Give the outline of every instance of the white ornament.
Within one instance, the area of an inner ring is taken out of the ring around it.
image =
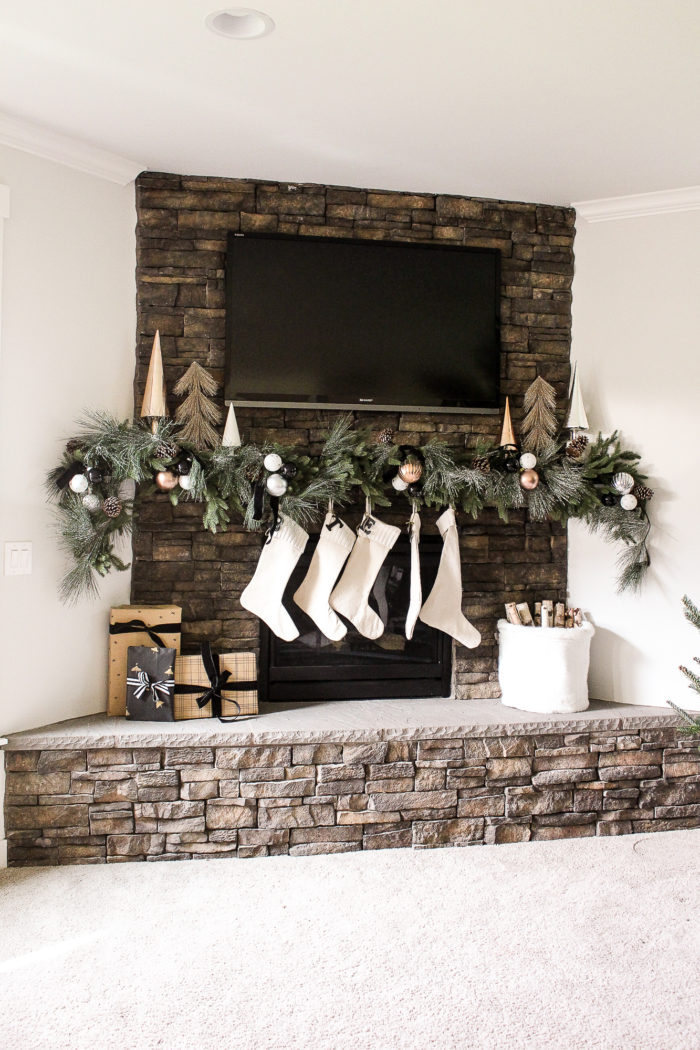
[[[621,496],[620,505],[624,510],[629,511],[634,510],[638,504],[637,498],[632,493],[628,493]]]
[[[621,472],[614,475],[612,481],[613,487],[619,492],[625,494],[630,492],[634,486],[634,479],[628,472]]]
[[[393,487],[396,491],[405,491],[408,487],[408,483],[405,481],[397,474],[392,479],[391,483]]]
[[[87,493],[82,497],[82,502],[86,509],[90,513],[96,513],[101,507],[101,499],[96,493]]]
[[[72,491],[76,493],[83,493],[87,491],[89,484],[87,477],[83,474],[76,474],[69,480],[69,486]]]
[[[278,474],[271,474],[266,481],[266,487],[268,491],[272,496],[281,497],[286,493],[288,485],[286,480]]]
[[[269,453],[264,459],[264,465],[265,469],[271,472],[277,472],[283,464],[282,458],[277,453]]]
[[[187,491],[191,490],[192,486],[192,482],[191,475],[188,474],[184,475],[180,475],[178,480],[180,486],[183,490]]]
[[[526,469],[533,469],[536,465],[537,461],[536,456],[532,453],[528,452],[521,455],[519,462],[521,468]]]

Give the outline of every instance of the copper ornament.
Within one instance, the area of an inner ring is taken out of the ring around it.
[[[532,469],[523,469],[520,475],[520,484],[523,489],[530,491],[536,489],[539,483],[539,476],[536,470]]]
[[[169,491],[175,488],[179,481],[179,479],[171,470],[163,470],[155,474],[155,483],[158,489],[165,492]]]
[[[422,465],[417,460],[407,460],[398,467],[398,474],[400,478],[408,484],[412,484],[416,482],[421,478],[423,471]]]

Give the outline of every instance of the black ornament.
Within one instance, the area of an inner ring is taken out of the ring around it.
[[[616,505],[617,501],[616,497],[610,493],[604,493],[601,498],[601,502],[604,506],[609,507]]]
[[[291,463],[287,464],[283,464],[278,473],[284,478],[289,480],[295,477],[298,471],[297,466]]]
[[[104,475],[102,470],[97,467],[93,467],[86,470],[86,475],[90,484],[100,484],[104,479]]]
[[[413,483],[408,486],[407,491],[408,495],[414,497],[420,495],[422,488],[422,482],[418,481]]]
[[[191,457],[184,457],[178,461],[173,470],[173,472],[180,476],[188,475],[191,471],[192,463]]]
[[[515,473],[519,471],[520,467],[518,458],[513,457],[511,458],[506,458],[504,465],[505,469],[508,473]]]

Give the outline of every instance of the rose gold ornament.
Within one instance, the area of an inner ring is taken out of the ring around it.
[[[539,476],[536,470],[532,469],[523,469],[520,474],[520,484],[523,489],[530,491],[536,489],[539,483]]]
[[[173,489],[177,486],[179,479],[172,471],[164,470],[155,474],[155,483],[158,489],[165,492]]]
[[[408,484],[416,483],[421,478],[423,470],[422,465],[417,460],[407,460],[398,467],[398,474],[400,478]]]

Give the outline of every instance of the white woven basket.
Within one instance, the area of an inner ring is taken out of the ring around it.
[[[587,682],[591,642],[595,628],[587,620],[578,628],[549,628],[518,626],[501,619],[498,623],[499,641],[499,679],[502,691],[501,701],[505,706],[538,713],[568,713],[582,711],[589,706]]]

